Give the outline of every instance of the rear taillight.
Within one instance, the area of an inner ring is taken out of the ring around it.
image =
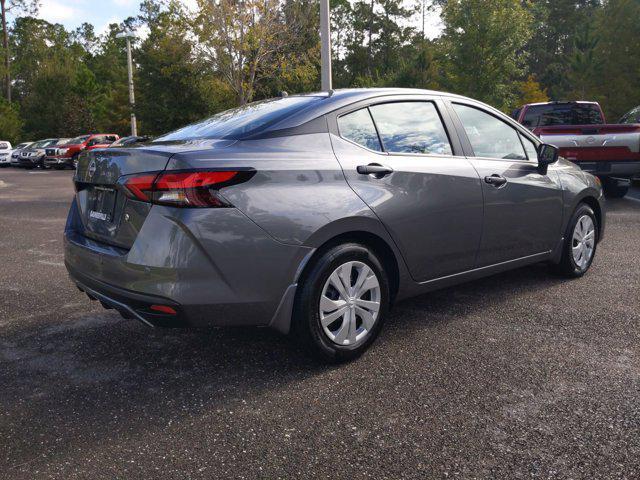
[[[147,173],[124,177],[120,182],[128,196],[133,199],[156,204],[184,207],[227,207],[232,206],[217,192],[220,188],[244,182],[253,175],[254,171],[180,171],[176,172]]]

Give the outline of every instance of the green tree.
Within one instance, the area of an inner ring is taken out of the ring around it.
[[[596,20],[596,25],[599,41],[595,51],[595,60],[601,67],[597,82],[598,97],[602,102],[606,113],[610,120],[615,121],[624,113],[640,103],[640,89],[637,82],[640,77],[640,49],[638,49],[638,39],[640,39],[640,0],[607,0]]]
[[[4,99],[0,98],[0,139],[7,140],[15,144],[19,141],[21,137],[22,123],[16,103],[10,103]]]
[[[347,15],[349,27],[342,26],[335,13],[333,23],[339,27],[339,48],[345,52],[339,58],[336,66],[338,84],[342,86],[368,86],[388,84],[402,67],[402,57],[401,53],[413,38],[414,30],[409,21],[416,10],[411,6],[411,2],[405,2],[401,0],[358,0],[349,5],[338,3],[337,6]]]
[[[592,22],[601,8],[601,0],[537,0],[530,3],[530,7],[533,17],[532,27],[533,34],[525,49],[528,53],[530,70],[536,77],[543,87],[547,89],[551,98],[557,100],[569,98],[573,85],[570,75],[571,69],[570,59],[576,47],[576,33]]]
[[[450,0],[443,9],[444,35],[441,43],[446,61],[446,85],[455,92],[473,97],[491,104],[507,112],[517,103],[518,95],[517,81],[526,75],[526,56],[522,51],[531,34],[530,27],[531,15],[527,8],[518,0]]]
[[[7,20],[7,16],[9,12],[26,12],[33,15],[38,11],[39,4],[37,0],[0,0],[0,18],[2,30],[2,51],[4,59],[4,77],[6,97],[8,103],[12,101],[11,66],[11,55],[9,39],[9,32]]]
[[[148,19],[149,35],[135,52],[138,65],[137,78],[137,108],[144,133],[156,134],[163,133],[199,119],[207,114],[207,103],[203,94],[203,83],[206,66],[196,59],[193,42],[188,37],[188,30],[183,8],[178,2],[171,2],[167,9]]]

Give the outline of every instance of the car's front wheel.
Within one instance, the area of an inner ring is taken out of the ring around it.
[[[294,330],[312,352],[325,361],[337,362],[350,360],[359,356],[369,347],[379,333],[389,309],[390,294],[388,277],[379,259],[373,251],[362,245],[354,243],[346,243],[331,248],[320,254],[302,280],[298,291],[294,313]]]
[[[603,190],[606,197],[611,198],[621,198],[625,197],[629,189],[629,185],[620,184],[616,179],[604,178],[602,181]]]
[[[557,272],[565,276],[574,278],[583,276],[591,266],[595,255],[598,241],[598,225],[597,218],[592,208],[585,204],[580,204],[575,211],[570,221],[568,226],[563,249],[561,261],[555,268]]]

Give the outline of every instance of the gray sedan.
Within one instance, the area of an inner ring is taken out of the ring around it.
[[[468,98],[432,91],[397,89],[355,89],[285,97],[255,103],[221,113],[148,142],[124,148],[103,149],[82,154],[74,179],[76,191],[65,230],[65,264],[76,286],[107,307],[152,326],[265,326],[297,336],[313,352],[327,361],[346,361],[360,355],[376,338],[393,303],[407,297],[537,262],[546,262],[566,277],[580,277],[589,269],[606,225],[599,180],[558,156],[558,151],[494,108]]]

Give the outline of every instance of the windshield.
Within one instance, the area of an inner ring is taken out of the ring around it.
[[[67,144],[73,145],[78,144],[84,143],[90,136],[91,135],[84,135],[82,136],[76,137],[68,141]]]
[[[604,123],[600,109],[596,104],[568,104],[561,104],[535,105],[527,108],[523,121],[523,125],[530,128],[558,125],[592,125]]]
[[[620,119],[619,123],[624,124],[633,124],[640,123],[640,107],[637,107],[626,114]]]
[[[59,145],[66,145],[71,144],[71,139],[65,138],[63,139],[59,139],[56,144]]]
[[[16,149],[23,149],[27,147],[27,146],[31,144],[27,142],[28,143],[22,143],[16,146]]]
[[[35,142],[31,145],[31,148],[35,149],[38,148],[42,148],[50,144],[51,144],[51,140],[43,140]]]
[[[311,96],[295,96],[267,100],[251,103],[241,107],[221,112],[203,121],[186,126],[156,139],[155,142],[197,139],[222,138],[237,139],[244,135],[266,127],[302,110],[324,98]]]
[[[8,143],[4,142],[0,142],[0,150],[2,150],[9,149],[10,147]]]

